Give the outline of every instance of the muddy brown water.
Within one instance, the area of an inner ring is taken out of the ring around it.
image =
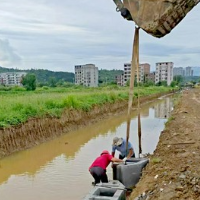
[[[94,124],[66,134],[56,139],[40,145],[28,150],[17,153],[0,160],[0,200],[76,200],[83,199],[92,188],[91,182],[94,181],[88,171],[88,168],[94,159],[100,154],[102,150],[106,149],[110,151],[113,137],[117,136],[126,137],[126,110],[123,114],[111,116],[102,121]],[[141,137],[142,154],[151,153],[155,150],[161,132],[164,128],[165,123],[169,117],[173,107],[175,96],[173,95],[160,98],[153,102],[148,103],[142,106],[141,113],[142,139]],[[132,114],[130,133],[130,140],[134,147],[136,155],[138,155],[137,119],[137,113],[135,110]],[[109,166],[107,171],[109,179],[112,179],[112,168]]]

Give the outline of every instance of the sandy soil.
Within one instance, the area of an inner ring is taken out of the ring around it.
[[[146,199],[151,200],[168,200],[181,199],[196,200],[200,199],[200,89],[185,90],[181,96],[178,104],[176,105],[172,115],[166,125],[165,130],[161,134],[160,139],[154,154],[150,156],[150,162],[143,172],[142,178],[133,191],[129,199],[134,200],[142,200]]]

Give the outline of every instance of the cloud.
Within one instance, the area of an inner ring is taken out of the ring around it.
[[[159,44],[153,43],[145,43],[140,46],[140,53],[147,56],[166,56],[177,55],[182,54],[180,55],[189,54],[200,54],[200,47],[187,47],[187,45],[178,46],[176,45],[172,46],[172,45]]]
[[[123,34],[127,23],[115,10],[115,6],[113,2],[108,2],[105,0],[99,2],[87,0],[78,2],[59,2],[59,4],[52,0],[47,2],[40,0],[29,1],[17,0],[14,2],[3,2],[2,7],[4,8],[0,15],[0,22],[2,25],[0,31],[0,35],[10,40],[21,56],[23,54],[23,61],[18,68],[31,68],[36,65],[39,68],[47,68],[52,70],[54,69],[61,68],[65,71],[65,67],[70,65],[70,71],[74,71],[73,66],[81,61],[87,63],[92,61],[103,68],[115,67],[110,64],[111,63],[119,58],[125,61],[124,56],[128,58],[130,48],[127,48],[127,44],[129,45],[128,37],[122,44],[118,40],[119,34]],[[113,22],[115,16],[119,19],[119,24],[123,21],[126,23],[119,25]],[[21,6],[16,6],[19,2]],[[106,65],[106,60],[108,61]]]
[[[15,65],[20,63],[21,59],[21,57],[15,53],[15,50],[10,46],[12,45],[10,45],[8,40],[0,40],[0,65],[3,66],[15,66]]]
[[[0,35],[0,40],[7,39],[12,45],[13,58],[21,57],[21,62],[18,62],[18,69],[42,68],[52,70],[67,71],[74,72],[74,65],[78,64],[93,63],[104,69],[123,69],[123,63],[130,62],[132,55],[132,46],[134,34],[134,28],[135,24],[122,18],[120,14],[115,11],[116,5],[111,1],[105,0],[97,1],[88,0],[80,1],[42,0],[17,0],[13,1],[1,1],[0,24],[1,24]],[[199,46],[198,41],[200,29],[198,25],[200,14],[198,6],[192,10],[170,34],[160,39],[154,37],[141,30],[140,33],[140,63],[147,62],[153,66],[156,62],[169,61],[176,63],[187,65],[193,63],[197,66],[200,65],[200,61],[198,61],[199,53]],[[12,64],[16,65],[17,61]]]

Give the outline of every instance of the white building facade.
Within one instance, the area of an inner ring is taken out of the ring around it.
[[[159,62],[161,63],[156,63],[155,81],[155,83],[158,83],[162,81],[166,81],[168,86],[170,85],[173,80],[173,69],[174,63],[172,62]]]
[[[75,84],[78,85],[83,85],[89,87],[98,87],[98,67],[97,67],[93,64],[87,64],[85,65],[76,65],[75,68]]]
[[[144,83],[145,81],[145,77],[147,77],[150,73],[150,65],[147,63],[143,63],[145,64],[139,64],[139,82]],[[129,79],[130,81],[131,73],[131,63],[125,63],[124,66],[123,81],[122,80],[124,87]],[[137,70],[136,68],[135,72],[136,80],[137,78]]]
[[[24,72],[8,72],[6,73],[0,73],[0,83],[1,85],[10,86],[16,86],[14,85],[22,86],[22,82],[21,84],[22,78],[28,73]]]
[[[124,71],[122,79],[123,86],[124,86],[128,83],[126,82],[129,81],[131,76],[131,63],[125,63],[124,66]]]

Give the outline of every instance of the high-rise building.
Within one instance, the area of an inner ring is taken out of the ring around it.
[[[28,73],[25,72],[6,72],[4,73],[0,73],[0,84],[3,85],[9,86],[13,86],[17,85],[20,86],[23,84],[21,83],[23,76],[24,76]]]
[[[93,64],[87,64],[85,65],[76,65],[75,68],[75,84],[78,85],[82,85],[90,87],[98,87],[98,67],[97,67]]]
[[[161,63],[156,63],[156,68],[155,83],[158,83],[162,81],[166,81],[168,86],[169,85],[170,85],[173,80],[173,64],[174,66],[173,62],[159,62]]]
[[[131,64],[129,63],[125,63],[124,66],[123,81],[123,82],[124,87],[129,79],[130,81],[131,73]]]
[[[177,75],[184,76],[185,75],[185,71],[183,67],[176,67],[174,68],[173,69],[173,76],[179,76]]]
[[[119,75],[115,77],[115,82],[116,80],[117,85],[122,86],[124,86],[124,74],[120,75]]]
[[[193,72],[192,67],[186,67],[185,76],[193,76]]]
[[[139,67],[139,82],[144,83],[146,81],[146,77],[150,74],[150,65],[147,63],[143,63],[145,64],[140,64]],[[136,74],[137,76],[137,73]]]
[[[146,78],[150,73],[150,65],[147,63],[143,63],[145,64],[139,64],[139,71],[138,69],[139,77],[139,82],[144,83]],[[131,74],[131,63],[125,63],[124,66],[124,72],[123,77],[124,81],[123,79],[123,84],[126,85],[127,81],[130,80]],[[137,80],[137,69],[135,69],[135,76]]]

